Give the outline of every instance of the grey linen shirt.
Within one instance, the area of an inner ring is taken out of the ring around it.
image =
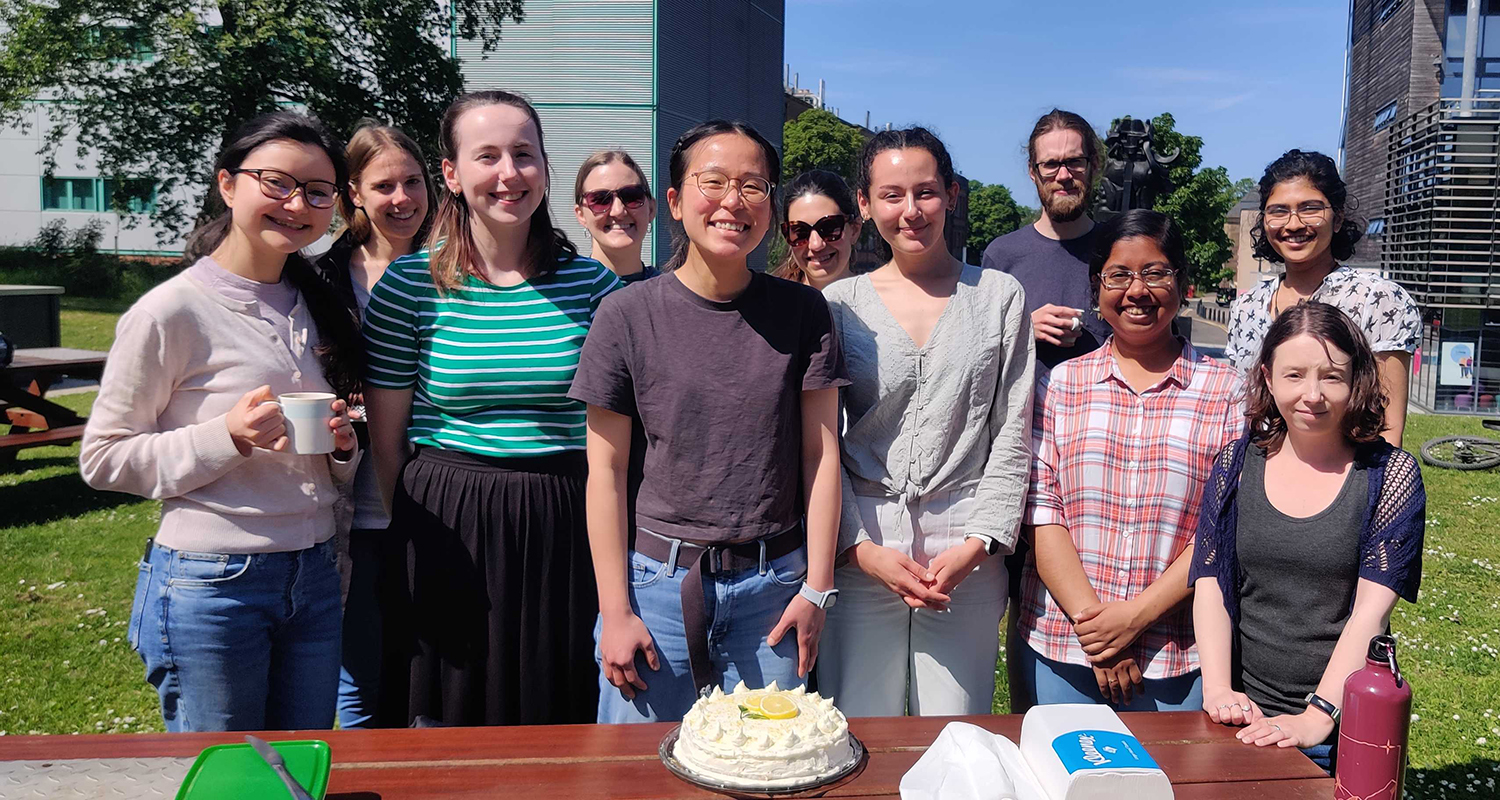
[[[867,274],[839,281],[825,289],[852,384],[840,391],[847,422],[842,442],[843,500],[838,553],[869,539],[853,496],[887,497],[907,507],[912,501],[939,492],[974,487],[976,502],[964,533],[997,541],[1001,552],[1011,552],[1018,534],[1029,478],[1035,343],[1021,285],[1014,277],[998,271],[965,265],[957,287],[923,348],[919,348],[882,303]]]

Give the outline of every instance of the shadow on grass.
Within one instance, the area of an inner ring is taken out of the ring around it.
[[[0,462],[0,475],[15,474],[35,469],[41,469],[62,466],[76,466],[79,459],[75,456],[48,457],[19,460],[8,462]]]
[[[137,502],[141,499],[132,495],[111,492],[97,491],[87,486],[76,472],[0,487],[0,509],[4,509],[4,525],[17,527],[43,523]]]
[[[1453,793],[1459,796],[1484,797],[1500,797],[1500,762],[1493,759],[1476,759],[1465,763],[1425,769],[1408,768],[1405,783],[1406,796],[1412,798],[1435,798]]]

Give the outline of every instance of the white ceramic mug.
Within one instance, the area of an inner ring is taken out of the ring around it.
[[[279,395],[276,400],[263,403],[277,405],[281,410],[284,420],[289,452],[306,455],[327,454],[335,451],[335,436],[329,423],[335,416],[331,406],[337,395],[324,392],[293,392]]]

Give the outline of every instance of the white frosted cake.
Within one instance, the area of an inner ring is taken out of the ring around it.
[[[684,718],[673,753],[680,763],[695,774],[739,788],[775,788],[803,784],[832,777],[852,763],[854,756],[846,718],[833,704],[832,698],[823,698],[800,687],[792,690],[779,690],[774,681],[763,690],[750,690],[741,681],[729,695],[716,686],[711,694],[698,700]]]

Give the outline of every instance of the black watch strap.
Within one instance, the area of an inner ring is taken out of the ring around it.
[[[1336,723],[1340,721],[1341,711],[1337,707],[1327,700],[1314,693],[1310,693],[1306,698],[1308,706],[1317,708],[1329,716]]]

